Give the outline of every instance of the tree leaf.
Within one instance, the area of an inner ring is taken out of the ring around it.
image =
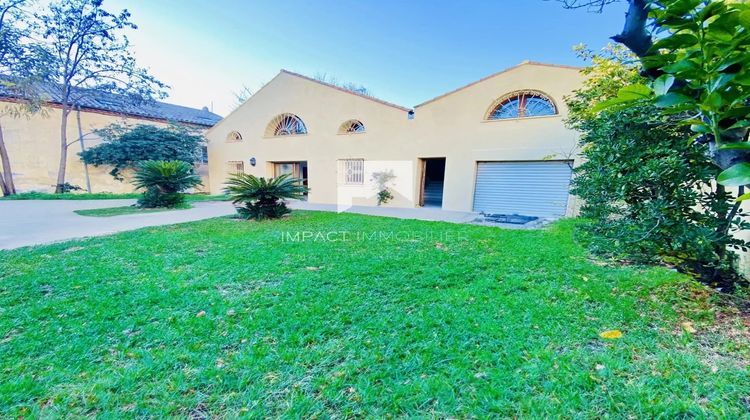
[[[735,143],[730,143],[724,144],[718,149],[723,150],[750,150],[750,142],[737,142]]]
[[[674,84],[675,78],[672,74],[664,74],[656,79],[654,82],[654,92],[657,96],[661,96],[666,94],[672,86]]]
[[[641,84],[635,84],[624,87],[618,91],[618,98],[626,101],[629,100],[635,100],[646,99],[650,97],[653,93],[652,89],[645,85]]]
[[[749,86],[750,86],[750,73],[745,73],[747,74],[739,75],[735,78],[735,82],[736,82],[742,85]]]
[[[710,127],[704,123],[695,123],[697,124],[692,124],[690,127],[693,132],[704,134],[708,134],[712,132]]]
[[[750,27],[750,10],[748,10],[740,13],[739,17],[739,21],[742,26],[747,27],[745,28]]]
[[[750,193],[746,193],[737,197],[736,201],[744,201],[750,199]]]
[[[686,48],[694,45],[699,42],[698,38],[694,35],[690,34],[676,34],[661,39],[654,43],[652,50],[665,49],[669,49]]]
[[[619,98],[613,98],[608,100],[600,102],[590,108],[591,112],[597,113],[601,111],[615,107],[615,106],[630,102],[630,100],[626,100]]]
[[[695,101],[693,99],[685,95],[673,92],[671,92],[657,97],[655,103],[657,107],[665,108],[674,106],[682,104],[687,104]]]
[[[750,163],[745,162],[736,164],[723,171],[718,175],[717,180],[718,183],[725,186],[737,186],[750,184]]]
[[[610,330],[599,333],[600,337],[607,339],[618,339],[622,337],[623,335],[621,331],[619,330]]]
[[[728,128],[727,130],[733,130],[731,129],[741,128],[750,127],[750,120],[744,119],[746,120],[741,120],[737,122]]]
[[[700,67],[695,62],[688,60],[684,59],[676,62],[663,67],[662,68],[665,72],[670,73],[678,73],[690,71],[695,70],[700,70]]]
[[[725,101],[721,94],[717,92],[713,92],[708,96],[704,102],[704,104],[713,109],[718,109],[722,107],[725,103]]]

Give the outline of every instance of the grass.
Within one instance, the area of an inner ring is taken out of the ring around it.
[[[83,216],[98,217],[110,217],[123,215],[144,214],[178,210],[183,210],[193,208],[188,202],[172,208],[142,208],[134,206],[126,206],[107,208],[75,210],[73,212]]]
[[[122,193],[118,194],[112,193],[63,193],[59,194],[39,192],[26,192],[8,196],[0,197],[0,200],[96,200],[119,199],[136,199],[140,197],[141,193]],[[224,195],[213,195],[199,193],[195,194],[186,194],[186,201],[224,201],[229,199]]]
[[[749,344],[746,325],[718,310],[713,295],[678,273],[663,268],[611,267],[592,259],[573,241],[573,221],[563,221],[545,230],[531,231],[314,212],[295,212],[289,219],[257,223],[224,218],[128,232],[106,237],[0,252],[0,417],[56,417],[79,416],[128,417],[286,416],[351,417],[419,416],[430,417],[546,416],[581,417],[746,417],[750,399]],[[602,339],[599,333],[615,329],[624,332],[621,339]]]

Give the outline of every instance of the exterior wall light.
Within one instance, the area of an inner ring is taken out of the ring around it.
[[[250,158],[249,162],[251,166],[256,166],[256,164],[257,162],[255,157],[251,157],[253,158]]]

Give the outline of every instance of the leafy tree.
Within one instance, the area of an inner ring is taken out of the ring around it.
[[[669,116],[689,127],[693,134],[685,139],[708,146],[708,153],[713,163],[722,170],[716,177],[718,194],[726,194],[726,187],[737,187],[737,201],[723,215],[724,225],[718,229],[719,233],[730,230],[735,217],[740,210],[741,201],[750,198],[750,194],[745,194],[745,187],[750,185],[750,143],[748,139],[750,127],[750,4],[745,0],[628,0],[629,7],[622,33],[612,39],[626,46],[639,58],[641,74],[646,78],[645,82],[626,86],[619,90],[616,97],[597,105],[596,109],[637,107],[645,103],[653,104],[662,115]],[[567,7],[586,7],[603,8],[613,0],[562,0]],[[718,241],[716,245],[717,252],[728,252]]]
[[[43,30],[43,38],[47,55],[47,78],[54,83],[61,106],[60,145],[60,156],[56,192],[60,192],[65,179],[68,145],[67,132],[68,116],[78,106],[82,106],[85,99],[100,92],[106,92],[118,94],[135,106],[153,99],[154,95],[162,97],[165,86],[144,69],[137,67],[127,39],[121,34],[124,30],[137,28],[130,20],[130,13],[125,9],[117,15],[102,9],[102,0],[60,0],[49,5],[48,12],[40,17]]]
[[[181,125],[172,125],[168,127],[160,127],[152,125],[140,124],[132,126],[114,124],[94,132],[102,138],[103,142],[80,153],[81,158],[84,162],[95,166],[112,165],[110,173],[115,179],[123,180],[121,170],[135,167],[141,162],[149,160],[171,161],[176,160],[192,164],[200,158],[200,148],[205,140],[202,135],[188,127]]]
[[[278,218],[291,212],[283,200],[290,199],[301,199],[309,189],[302,185],[299,179],[293,178],[288,174],[269,179],[248,174],[240,173],[231,176],[228,181],[225,190],[242,218],[260,220]]]
[[[691,134],[690,128],[668,116],[662,115],[655,104],[646,102],[623,108],[595,112],[596,104],[615,98],[623,88],[644,83],[645,78],[638,73],[637,59],[622,48],[613,47],[604,54],[596,55],[581,50],[583,56],[592,61],[592,66],[582,71],[588,76],[582,87],[566,100],[570,112],[567,124],[581,133],[580,146],[583,162],[576,170],[573,192],[583,199],[582,215],[593,222],[583,227],[585,240],[593,252],[640,262],[668,262],[697,275],[703,280],[716,286],[731,288],[738,277],[734,269],[735,253],[723,251],[727,248],[746,249],[748,244],[732,236],[732,232],[748,226],[739,219],[740,213],[729,214],[733,199],[721,186],[711,182],[720,171],[708,154],[708,146],[685,141]]]
[[[627,107],[639,102],[653,102],[663,114],[676,116],[694,132],[692,139],[708,145],[713,162],[723,170],[716,180],[722,185],[740,187],[740,200],[747,199],[750,195],[743,195],[744,186],[750,184],[750,144],[747,139],[750,123],[750,2],[738,0],[628,0],[629,7],[623,31],[612,39],[628,47],[641,61],[641,73],[649,82],[624,87],[616,97],[600,105],[598,109],[614,106]],[[613,0],[560,0],[568,7],[594,7],[600,10]]]
[[[27,38],[35,27],[34,22],[24,8],[30,0],[0,0],[0,72],[5,76],[1,83],[4,90],[12,92],[21,99],[17,104],[7,105],[0,111],[0,117],[20,118],[39,111],[39,97],[31,88],[35,79],[34,71],[39,65],[39,57],[33,53],[37,51]],[[0,121],[0,189],[3,195],[11,195],[16,193],[10,159],[5,142],[1,119]]]
[[[137,167],[133,182],[137,189],[145,190],[144,195],[138,201],[139,206],[148,208],[159,207],[174,207],[184,203],[184,191],[202,184],[200,178],[195,172],[192,165],[182,161],[158,161],[152,160],[140,163]]]

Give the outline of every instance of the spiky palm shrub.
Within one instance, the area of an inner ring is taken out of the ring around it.
[[[181,161],[145,161],[138,165],[134,176],[133,183],[137,189],[144,190],[144,194],[138,201],[138,206],[147,208],[160,207],[176,207],[184,202],[183,191],[201,184],[201,178],[194,172],[192,164]]]
[[[302,185],[299,179],[293,178],[288,174],[273,178],[267,179],[263,177],[258,177],[248,174],[241,173],[230,176],[225,191],[235,206],[240,216],[246,219],[253,219],[260,220],[278,218],[291,212],[283,200],[292,199],[301,199],[309,189]]]

